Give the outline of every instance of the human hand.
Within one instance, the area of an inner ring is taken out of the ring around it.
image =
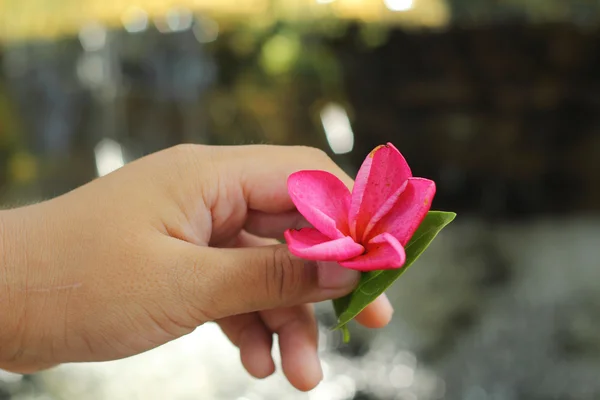
[[[333,265],[318,265],[292,257],[285,245],[276,243],[285,230],[307,224],[294,208],[287,192],[287,176],[304,168],[330,171],[351,187],[353,181],[321,151],[303,147],[256,146],[218,147],[182,145],[148,156],[58,198],[32,206],[0,212],[0,308],[0,368],[25,373],[43,369],[59,363],[114,360],[141,353],[189,333],[203,323],[214,321],[240,350],[242,363],[250,374],[258,378],[269,376],[275,369],[271,356],[272,334],[279,336],[283,371],[291,383],[300,390],[311,390],[323,378],[317,354],[317,327],[311,304],[348,294],[358,282],[359,273]],[[380,328],[389,322],[393,310],[384,296],[364,310],[357,320],[367,327]]]

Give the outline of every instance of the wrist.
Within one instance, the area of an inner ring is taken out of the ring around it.
[[[0,217],[0,332],[0,363],[12,358],[17,350],[15,344],[20,341],[19,324],[19,318],[18,316],[23,308],[22,299],[18,296],[17,285],[18,279],[16,275],[20,270],[26,270],[22,257],[19,257],[18,243],[21,241],[17,239],[22,228],[18,227],[18,222],[15,210],[0,210]]]
[[[49,312],[43,303],[37,303],[28,295],[30,287],[35,287],[43,277],[42,253],[41,248],[44,242],[42,233],[39,228],[44,225],[39,220],[36,224],[36,217],[39,213],[40,204],[16,209],[0,211],[0,363],[5,363],[12,360],[19,362],[25,348],[29,348],[31,343],[36,343],[35,334],[39,329],[31,329],[32,325],[36,325],[41,314]]]
[[[50,365],[41,342],[48,340],[52,341],[52,328],[56,319],[55,298],[49,296],[44,284],[48,277],[48,271],[54,264],[52,260],[56,253],[50,254],[50,250],[57,245],[47,227],[56,225],[45,216],[52,215],[53,210],[48,208],[49,202],[10,210],[0,210],[0,369],[21,373],[30,373]]]

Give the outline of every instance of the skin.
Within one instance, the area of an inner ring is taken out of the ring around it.
[[[215,322],[240,350],[241,362],[250,374],[263,379],[275,372],[271,351],[273,334],[278,334],[284,374],[293,386],[304,391],[314,388],[323,378],[317,352],[317,325],[311,304],[339,297],[351,291],[358,282],[359,274],[335,264],[320,265],[293,257],[279,241],[286,229],[307,225],[295,209],[287,193],[286,180],[291,173],[309,168],[330,171],[351,187],[354,182],[324,153],[313,148],[266,146],[211,147],[196,145],[182,145],[147,156],[58,198],[26,207],[0,212],[0,368],[13,372],[32,373],[61,363],[115,360],[139,354],[187,334],[204,323]],[[393,309],[384,295],[364,310],[357,320],[366,327],[381,328],[390,321]]]

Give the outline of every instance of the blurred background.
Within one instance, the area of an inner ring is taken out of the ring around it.
[[[397,311],[391,326],[373,333],[352,325],[352,343],[342,346],[338,334],[327,331],[334,319],[329,303],[318,307],[325,381],[310,394],[296,393],[279,373],[264,381],[254,381],[242,370],[237,352],[213,325],[205,325],[189,336],[148,353],[113,363],[69,365],[28,377],[0,372],[0,399],[69,400],[73,399],[356,400],[569,400],[600,399],[600,133],[600,2],[591,0],[0,0],[0,205],[10,207],[59,195],[141,156],[183,142],[223,145],[257,143],[314,145],[324,149],[351,174],[355,174],[366,154],[377,145],[391,140],[406,156],[416,175],[434,179],[439,186],[433,209],[458,211],[459,216],[389,293]]]

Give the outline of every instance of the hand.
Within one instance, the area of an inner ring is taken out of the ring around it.
[[[240,350],[242,363],[251,375],[262,379],[275,371],[271,356],[272,334],[278,333],[284,373],[292,384],[300,390],[311,390],[323,378],[317,354],[317,330],[311,304],[345,295],[357,285],[359,274],[336,265],[320,265],[294,258],[276,239],[282,237],[284,230],[306,224],[289,199],[285,182],[291,173],[303,169],[321,169],[333,173],[350,186],[353,182],[323,153],[312,148],[265,146],[214,147],[183,145],[145,157],[56,199],[23,208],[0,212],[0,332],[0,368],[25,373],[62,363],[113,360],[138,354],[190,333],[201,324],[214,320]],[[361,313],[358,321],[368,327],[382,327],[389,322],[393,310],[384,296]]]

